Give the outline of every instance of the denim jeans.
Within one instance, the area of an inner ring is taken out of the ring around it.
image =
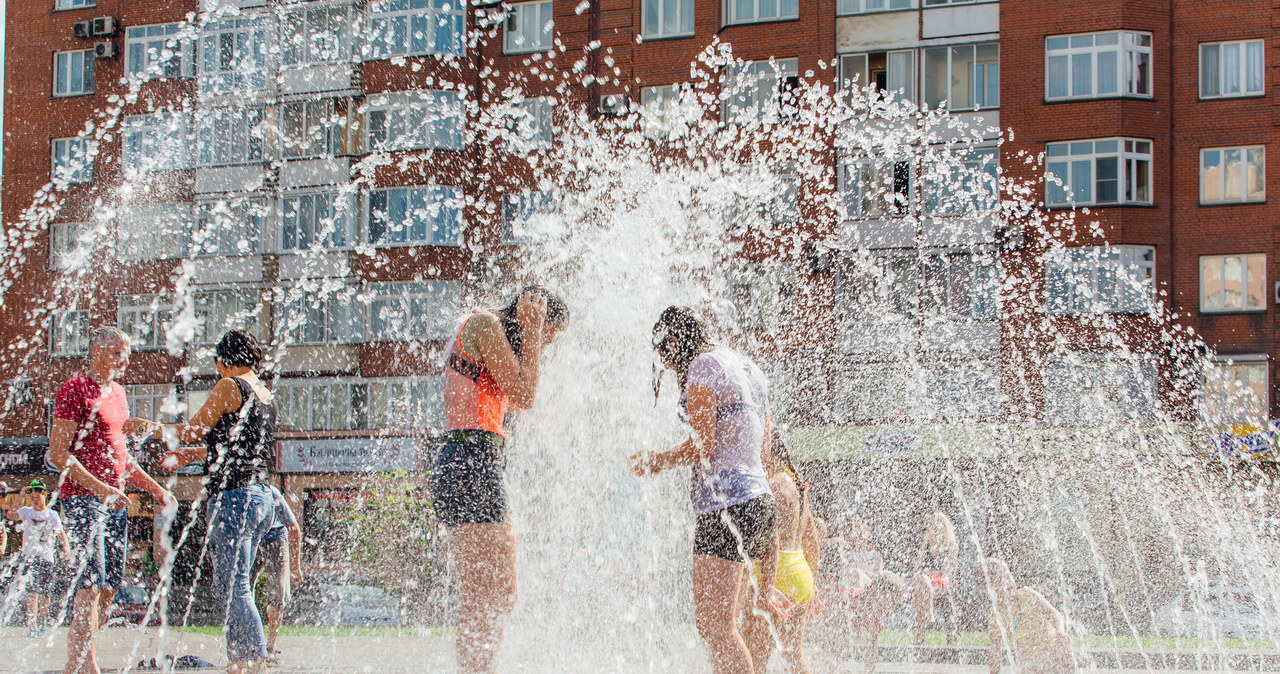
[[[223,492],[211,500],[208,543],[213,559],[213,579],[215,596],[225,611],[227,652],[230,661],[260,660],[267,656],[266,641],[259,613],[254,602],[251,580],[251,570],[260,544],[273,523],[273,498],[268,488],[262,485],[252,485]]]
[[[127,511],[111,509],[94,495],[71,496],[62,500],[62,516],[72,554],[71,559],[76,580],[72,587],[76,589],[102,588],[114,591],[119,590],[123,584],[125,561],[128,537],[128,524]]]

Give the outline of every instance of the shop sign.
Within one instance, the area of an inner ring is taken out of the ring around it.
[[[1238,425],[1214,435],[1211,442],[1214,457],[1232,460],[1242,460],[1262,457],[1273,449],[1277,431],[1277,422],[1272,422],[1270,428],[1263,429],[1250,425]]]
[[[416,470],[418,463],[418,453],[422,443],[419,438],[368,438],[293,440],[281,440],[279,454],[279,471],[283,473],[372,472],[388,471],[397,469]]]
[[[47,439],[42,438],[8,438],[0,439],[0,474],[22,474],[45,473],[45,455],[47,447]]]

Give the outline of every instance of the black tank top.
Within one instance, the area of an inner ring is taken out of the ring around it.
[[[204,473],[206,488],[211,496],[223,492],[255,484],[267,484],[273,460],[276,411],[275,403],[262,403],[251,385],[239,378],[233,378],[240,392],[243,403],[240,409],[224,414],[205,436],[208,455]]]

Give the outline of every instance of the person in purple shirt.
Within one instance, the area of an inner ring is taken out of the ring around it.
[[[666,368],[675,371],[681,390],[681,406],[693,432],[685,442],[666,452],[633,455],[633,471],[642,476],[681,466],[692,466],[691,497],[696,514],[692,574],[697,630],[709,647],[713,674],[752,674],[752,659],[737,625],[745,593],[763,590],[764,604],[776,615],[783,615],[789,602],[774,587],[778,554],[774,535],[777,509],[762,462],[770,434],[766,379],[751,359],[714,343],[704,320],[690,308],[673,306],[664,311],[653,330],[655,347]],[[761,575],[758,587],[749,572],[750,565],[759,563]]]

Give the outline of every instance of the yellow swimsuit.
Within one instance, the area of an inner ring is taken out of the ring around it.
[[[814,596],[814,581],[812,572],[806,560],[802,551],[791,551],[781,550],[779,554],[778,564],[774,586],[787,597],[798,604],[804,604],[812,600]],[[759,565],[754,565],[753,572],[758,584],[760,578]]]

